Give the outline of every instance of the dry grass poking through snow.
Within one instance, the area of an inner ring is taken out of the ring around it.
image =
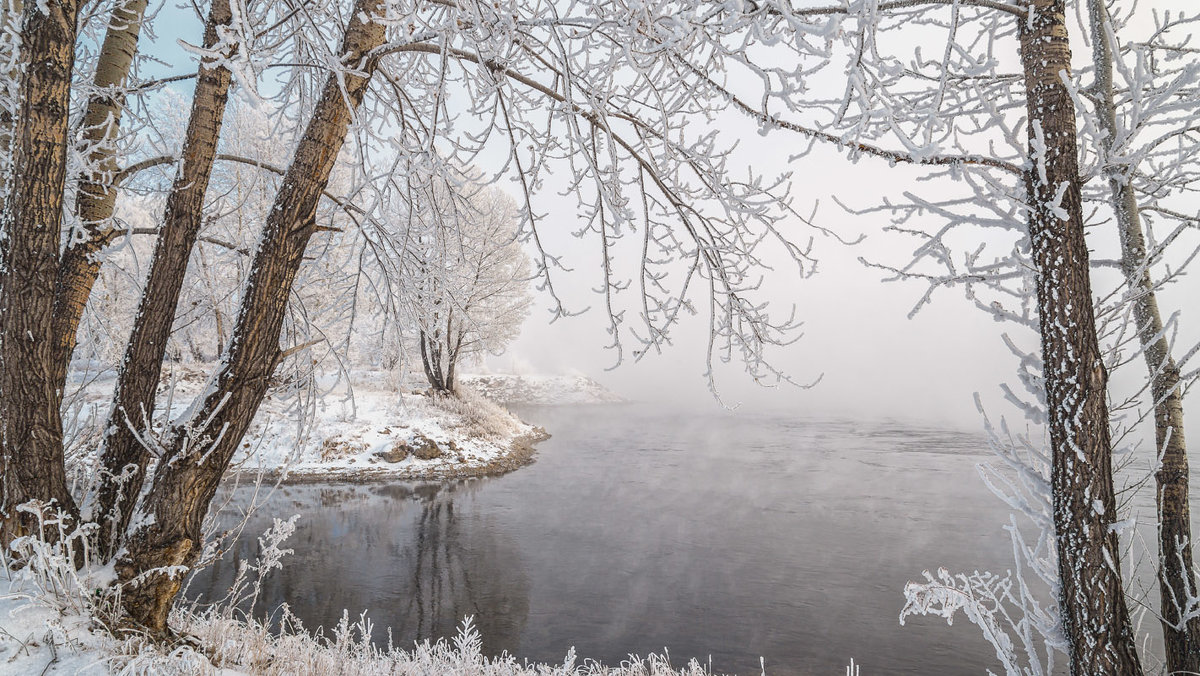
[[[289,630],[278,635],[259,622],[236,619],[226,612],[177,609],[172,615],[172,625],[190,640],[174,647],[161,645],[137,636],[119,639],[108,633],[97,618],[63,609],[64,603],[38,596],[17,576],[6,595],[0,596],[0,674],[73,674],[171,676],[232,676],[243,674],[258,676],[653,676],[709,676],[709,671],[694,661],[679,669],[673,668],[666,657],[656,655],[610,668],[593,662],[577,663],[573,650],[567,652],[563,663],[555,665],[525,663],[507,655],[489,657],[481,653],[482,639],[468,619],[454,639],[420,643],[409,650],[375,647],[370,641],[371,625],[365,617],[352,624],[346,616],[332,631],[309,634],[291,620]]]
[[[457,396],[438,396],[417,398],[411,406],[417,411],[432,417],[449,415],[458,422],[461,431],[474,438],[491,439],[507,439],[524,432],[522,423],[509,411],[468,387],[461,387]]]
[[[365,618],[351,624],[346,617],[328,636],[313,637],[305,633],[290,633],[276,637],[258,624],[248,625],[242,622],[201,617],[194,618],[196,626],[188,628],[207,646],[220,646],[213,653],[214,663],[262,676],[323,676],[329,674],[352,676],[426,676],[430,675],[465,676],[603,675],[608,676],[706,676],[709,672],[694,660],[679,670],[672,668],[667,658],[655,655],[615,667],[606,667],[593,662],[577,664],[573,649],[568,652],[562,664],[554,665],[525,663],[507,655],[488,657],[481,653],[482,639],[468,619],[454,639],[422,643],[409,650],[375,648],[369,641],[370,623]]]

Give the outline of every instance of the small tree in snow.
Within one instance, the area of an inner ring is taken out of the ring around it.
[[[499,189],[475,186],[453,187],[443,183],[427,191],[428,197],[412,214],[409,226],[411,253],[407,258],[404,276],[409,282],[402,310],[409,324],[411,339],[416,343],[425,375],[434,391],[452,394],[456,388],[456,367],[461,361],[489,352],[500,352],[517,334],[530,306],[531,264],[517,238],[520,220],[517,204]]]

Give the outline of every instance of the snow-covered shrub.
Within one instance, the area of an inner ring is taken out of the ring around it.
[[[285,520],[274,518],[273,523],[258,539],[258,556],[252,560],[240,560],[238,571],[225,596],[209,604],[209,608],[214,609],[222,616],[231,619],[248,619],[252,617],[260,596],[266,576],[272,571],[282,568],[282,559],[295,551],[291,549],[286,549],[281,546],[295,531],[299,515],[296,514]]]
[[[31,534],[15,538],[8,552],[0,551],[0,558],[10,582],[10,596],[5,598],[52,609],[61,614],[88,615],[104,624],[113,619],[116,606],[115,594],[108,586],[114,575],[110,565],[102,568],[95,567],[89,540],[97,525],[89,523],[79,527],[69,527],[70,517],[53,506],[31,501],[17,507],[18,511],[32,515],[36,520],[39,535]]]

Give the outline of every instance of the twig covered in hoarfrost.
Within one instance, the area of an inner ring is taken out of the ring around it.
[[[814,271],[811,235],[833,235],[791,209],[790,176],[764,176],[719,131],[718,117],[733,104],[717,93],[736,82],[761,84],[756,95],[777,96],[791,92],[814,64],[777,65],[752,48],[758,43],[794,43],[820,55],[828,27],[774,24],[743,8],[663,1],[607,4],[576,0],[568,3],[532,2],[387,3],[382,18],[389,28],[375,80],[356,118],[351,140],[329,195],[345,212],[321,211],[331,235],[319,236],[295,301],[319,312],[295,312],[295,345],[337,331],[321,356],[345,356],[353,329],[346,320],[371,323],[360,302],[393,317],[406,288],[393,261],[407,257],[405,223],[389,223],[408,201],[415,213],[427,208],[414,187],[440,181],[461,185],[464,175],[505,188],[518,197],[523,242],[533,246],[540,287],[551,298],[550,319],[567,317],[589,302],[560,294],[559,280],[567,271],[560,216],[546,212],[555,192],[577,204],[573,236],[594,243],[602,261],[595,285],[606,314],[615,363],[661,351],[681,321],[708,308],[709,361],[742,360],[757,381],[768,384],[789,379],[771,364],[771,349],[797,339],[800,325],[792,312],[774,310],[762,288],[769,250],[780,252],[801,277]],[[285,165],[295,129],[306,118],[324,75],[353,66],[339,63],[334,46],[347,16],[342,4],[239,3],[216,48],[192,52],[228,66],[251,94],[241,106],[257,110],[267,143],[251,149],[240,143],[220,157],[248,163],[245,169],[227,171],[252,185],[272,182],[249,167],[260,160],[266,173]],[[126,87],[135,123],[121,137],[137,138],[140,146],[121,149],[127,167],[112,178],[126,191],[162,190],[161,178],[136,174],[179,153],[174,145],[181,122],[161,115],[154,91],[135,79]],[[264,197],[226,183],[202,239],[252,251]],[[221,267],[242,268],[209,299],[181,305],[195,336],[216,336],[221,348],[246,264],[226,262],[216,253]],[[189,336],[181,349],[209,355],[213,348]],[[226,326],[213,328],[209,309],[220,311]],[[323,282],[321,275],[333,271],[335,282]],[[235,120],[231,136],[245,135]],[[369,325],[359,335],[383,331]]]
[[[627,340],[635,340],[634,358],[663,348],[679,319],[696,311],[690,296],[708,289],[714,357],[741,359],[761,378],[782,378],[769,364],[764,348],[788,342],[798,323],[770,313],[759,288],[760,244],[778,240],[801,273],[808,273],[813,259],[794,227],[802,222],[787,204],[787,177],[764,177],[738,168],[733,145],[720,142],[711,121],[729,104],[707,96],[698,77],[682,75],[670,59],[683,59],[707,73],[767,72],[743,49],[760,31],[753,18],[730,7],[700,8],[687,3],[656,2],[599,8],[585,2],[539,3],[460,3],[396,9],[397,38],[383,48],[378,99],[365,102],[355,146],[361,175],[376,177],[357,192],[371,203],[387,204],[386,191],[404,195],[415,176],[457,181],[458,167],[472,167],[489,180],[507,181],[518,194],[525,238],[539,252],[534,261],[556,318],[574,313],[554,282],[567,270],[555,243],[554,223],[538,210],[539,195],[553,189],[578,203],[575,237],[593,241],[601,254],[599,291],[609,322],[610,341],[620,363]],[[619,301],[628,292],[636,293],[637,326]],[[626,242],[636,264],[622,259]],[[393,167],[383,176],[375,167]]]
[[[1058,580],[1050,483],[1050,458],[1024,434],[1014,434],[1003,419],[998,430],[985,417],[990,447],[1003,466],[981,465],[978,470],[992,492],[1033,525],[1036,539],[1031,542],[1026,539],[1014,514],[1005,528],[1011,538],[1015,569],[1003,575],[977,571],[971,574],[953,574],[943,568],[934,573],[924,571],[924,582],[909,582],[904,589],[906,603],[899,617],[902,624],[908,616],[934,614],[951,622],[959,611],[983,632],[1008,676],[1051,676],[1057,657],[1066,654],[1066,643],[1056,602]]]

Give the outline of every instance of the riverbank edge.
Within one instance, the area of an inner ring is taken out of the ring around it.
[[[512,438],[504,454],[478,463],[466,462],[456,466],[412,467],[388,467],[389,463],[350,468],[345,466],[304,466],[293,469],[260,468],[231,470],[226,478],[235,482],[258,481],[288,485],[319,483],[350,483],[359,484],[395,481],[449,481],[469,478],[501,476],[531,464],[536,460],[537,444],[552,437],[543,427],[536,426]]]

